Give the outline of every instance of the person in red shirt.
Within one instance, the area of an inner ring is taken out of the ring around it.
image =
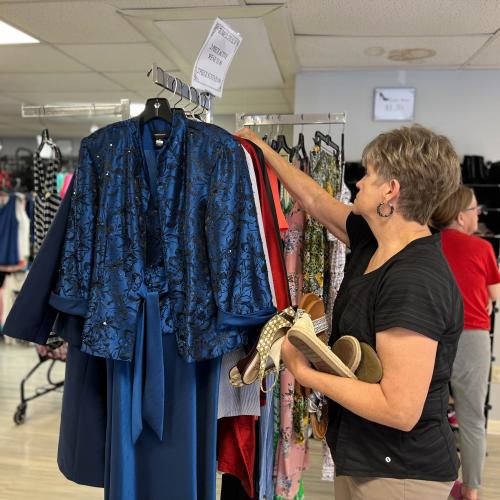
[[[459,429],[460,451],[461,455],[463,484],[457,485],[455,497],[470,500],[477,500],[486,449],[485,421],[484,408],[486,397],[491,355],[491,345],[489,335],[491,326],[490,317],[492,310],[492,303],[498,299],[500,292],[500,274],[492,245],[485,240],[473,235],[478,229],[478,216],[481,210],[472,189],[462,186],[439,206],[432,218],[434,227],[441,229],[442,249],[461,291],[464,305],[464,329],[459,340],[457,353],[453,366],[451,383]]]

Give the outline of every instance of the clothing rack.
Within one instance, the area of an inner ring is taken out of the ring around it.
[[[195,88],[185,83],[180,79],[171,75],[160,67],[155,63],[153,63],[151,68],[148,72],[148,76],[152,79],[155,84],[166,90],[168,90],[179,97],[179,101],[183,99],[187,100],[192,103],[198,106],[192,110],[198,112],[205,115],[205,121],[209,123],[211,122],[212,102],[212,95],[206,92],[200,92]]]
[[[299,114],[278,114],[258,115],[236,114],[236,119],[237,129],[250,126],[297,125],[342,125],[342,129],[338,160],[341,167],[341,186],[344,180],[344,170],[345,166],[344,153],[344,129],[347,122],[347,117],[346,112],[328,112],[330,113],[312,114],[303,113]]]
[[[89,104],[52,105],[35,106],[22,104],[21,112],[23,118],[44,117],[58,117],[81,116],[86,116],[90,117],[97,116],[119,116],[124,120],[130,118],[130,101],[127,99],[122,99],[119,103]]]
[[[346,112],[339,112],[335,113],[309,114],[279,114],[257,115],[236,114],[237,128],[240,128],[245,126],[286,125],[302,125],[325,124],[346,124]]]

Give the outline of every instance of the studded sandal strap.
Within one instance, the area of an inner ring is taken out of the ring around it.
[[[322,317],[316,319],[312,321],[316,335],[325,331],[328,329],[328,324],[326,316],[322,316]]]
[[[256,347],[260,356],[259,377],[261,381],[264,377],[269,352],[275,340],[275,336],[278,331],[283,328],[289,328],[292,326],[291,322],[284,318],[278,314],[273,317],[265,324],[261,333]]]

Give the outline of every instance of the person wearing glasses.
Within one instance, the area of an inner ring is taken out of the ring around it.
[[[493,248],[489,242],[473,235],[478,229],[478,216],[482,212],[472,189],[462,185],[458,190],[444,201],[433,214],[432,224],[441,231],[442,249],[461,291],[464,305],[464,328],[459,340],[458,349],[452,371],[451,384],[459,430],[459,439],[462,467],[463,484],[456,483],[454,489],[454,497],[458,499],[477,500],[486,451],[485,417],[484,412],[491,356],[491,345],[489,336],[491,308],[500,295],[500,275]]]

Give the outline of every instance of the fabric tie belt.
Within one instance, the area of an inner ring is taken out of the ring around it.
[[[165,382],[162,333],[161,331],[160,296],[166,294],[166,289],[161,292],[142,290],[139,293],[142,299],[138,317],[133,366],[132,407],[132,439],[135,444],[143,429],[143,422],[147,423],[157,436],[160,442],[163,438],[165,398]]]

